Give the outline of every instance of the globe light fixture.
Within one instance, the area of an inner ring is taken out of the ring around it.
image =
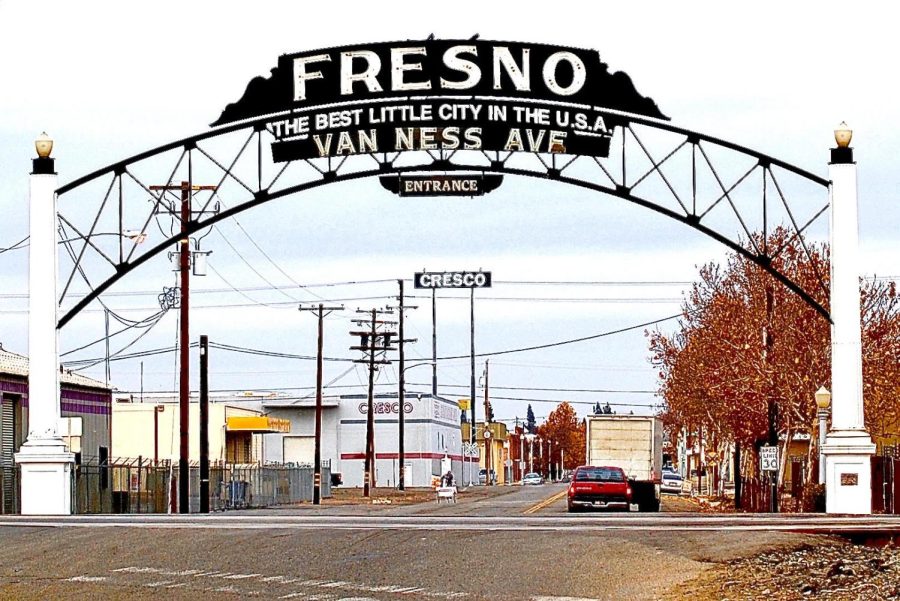
[[[815,392],[815,398],[816,404],[819,410],[827,410],[830,404],[831,400],[831,395],[830,391],[823,386]]]
[[[53,147],[53,141],[46,132],[42,132],[35,141],[35,148],[39,157],[43,159],[49,158]]]
[[[842,122],[834,131],[835,140],[839,148],[848,148],[852,138],[852,130],[847,126],[846,122]]]

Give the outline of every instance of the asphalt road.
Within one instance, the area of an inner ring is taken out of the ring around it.
[[[740,529],[730,529],[726,519],[701,514],[567,514],[559,485],[479,491],[461,496],[457,504],[305,506],[296,508],[233,512],[208,516],[85,516],[35,519],[22,516],[0,520],[0,599],[241,599],[374,600],[433,599],[653,599],[677,593],[679,587],[718,562],[776,548],[822,544],[828,537],[778,531],[785,519],[753,515]],[[808,518],[802,526],[807,530],[815,523]]]

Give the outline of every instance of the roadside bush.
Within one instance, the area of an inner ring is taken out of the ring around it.
[[[801,504],[803,512],[812,513],[824,513],[826,509],[825,485],[816,483],[808,483],[803,486],[801,494]]]

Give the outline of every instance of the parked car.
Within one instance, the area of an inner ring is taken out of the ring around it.
[[[567,492],[567,506],[569,512],[592,508],[603,509],[618,509],[628,511],[632,500],[632,491],[623,469],[612,466],[579,466],[575,471]]]
[[[479,484],[484,485],[487,483],[487,470],[483,467],[479,472],[478,478]],[[490,484],[495,485],[497,482],[497,476],[495,470],[490,470],[491,476]]]
[[[524,476],[522,481],[523,485],[539,485],[544,484],[544,478],[540,474],[531,472],[533,473],[528,473]]]
[[[679,474],[672,472],[663,472],[662,477],[660,490],[662,493],[681,494],[683,485],[683,479]]]

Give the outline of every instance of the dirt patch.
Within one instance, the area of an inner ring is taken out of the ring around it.
[[[900,549],[893,546],[874,548],[836,540],[828,544],[770,551],[716,565],[697,578],[682,585],[664,598],[671,600],[689,598],[701,601],[748,600],[847,600],[868,599],[875,600],[900,599]]]
[[[380,504],[389,505],[410,505],[434,500],[435,492],[429,488],[417,488],[401,491],[390,488],[376,488],[371,491],[370,497],[364,497],[362,488],[332,488],[332,497],[323,500],[323,505],[330,506],[362,505],[371,504],[376,505]]]

